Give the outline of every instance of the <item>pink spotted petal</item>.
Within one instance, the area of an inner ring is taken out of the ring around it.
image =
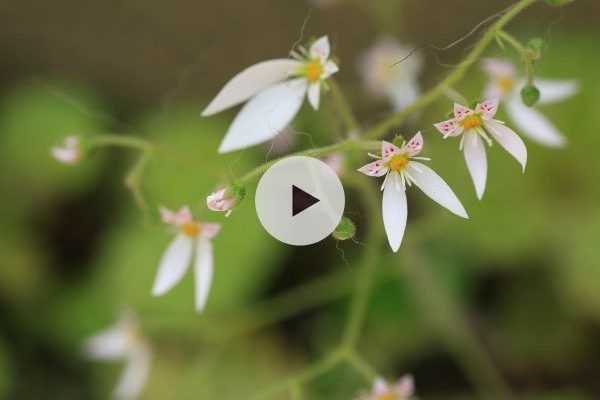
[[[439,132],[443,134],[444,137],[453,136],[458,136],[463,131],[459,127],[457,120],[453,118],[439,123],[434,124],[434,126]]]
[[[386,141],[382,141],[381,155],[384,160],[394,155],[400,154],[401,152],[400,148],[391,143]]]
[[[404,147],[408,154],[408,155],[412,157],[418,155],[422,150],[424,142],[421,132],[419,132],[412,137],[405,145]]]
[[[462,119],[468,115],[473,114],[473,110],[469,109],[469,108],[455,102],[454,107],[454,115],[456,120],[460,120]]]
[[[489,120],[493,118],[497,112],[498,108],[499,100],[498,98],[494,98],[483,101],[485,102],[478,103],[475,111],[481,114],[484,120]]]
[[[376,160],[361,167],[358,171],[368,176],[376,177],[380,177],[384,175],[388,172],[388,169],[383,161],[384,160]]]

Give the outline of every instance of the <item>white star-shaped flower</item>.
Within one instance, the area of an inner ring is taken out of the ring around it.
[[[421,92],[418,79],[423,64],[421,55],[410,48],[401,44],[395,39],[391,37],[382,37],[368,49],[364,52],[359,61],[359,71],[368,92],[377,97],[387,97],[393,105],[396,111],[400,111],[414,102]]]
[[[565,145],[566,141],[564,136],[544,115],[534,108],[526,106],[521,100],[520,91],[525,84],[525,79],[517,75],[516,67],[511,62],[500,59],[485,59],[482,63],[482,67],[489,77],[489,81],[484,92],[485,98],[498,98],[502,101],[511,120],[518,130],[534,141],[550,147],[560,147]],[[562,101],[576,94],[578,90],[578,83],[573,80],[552,80],[535,78],[533,82],[540,92],[540,97],[538,104],[543,105]]]
[[[84,343],[84,351],[87,357],[93,360],[112,361],[125,361],[126,365],[118,383],[113,392],[113,398],[119,400],[133,400],[138,398],[149,376],[152,355],[149,345],[140,332],[136,316],[130,311],[126,311],[115,325],[91,337]]]
[[[160,262],[152,291],[153,296],[163,295],[171,289],[181,280],[188,269],[194,258],[195,288],[195,306],[198,313],[203,310],[207,300],[212,281],[213,269],[213,252],[211,240],[220,230],[220,225],[213,223],[204,223],[194,220],[190,210],[186,205],[176,212],[164,208],[160,209],[162,221],[176,228],[177,232],[176,236],[164,253]]]
[[[484,141],[491,146],[492,142],[490,136],[494,138],[500,145],[520,163],[524,173],[527,160],[527,149],[519,136],[502,122],[494,119],[498,106],[498,98],[478,103],[474,111],[458,103],[454,103],[454,118],[433,125],[444,135],[444,138],[463,135],[460,142],[460,148],[463,152],[468,169],[475,187],[477,197],[481,199],[485,191],[487,176],[487,158]]]
[[[302,46],[297,52],[293,50],[291,59],[278,59],[261,62],[246,69],[233,77],[203,111],[201,116],[209,116],[242,103],[246,102],[231,124],[219,148],[220,154],[246,148],[270,140],[283,130],[293,119],[300,109],[305,96],[314,109],[318,109],[322,82],[338,71],[337,65],[329,59],[330,53],[330,44],[327,36],[323,36],[312,44],[307,52]]]
[[[407,216],[406,186],[414,184],[433,200],[460,217],[468,218],[466,211],[458,198],[442,178],[429,167],[414,160],[430,160],[418,156],[423,147],[423,136],[418,132],[411,140],[398,147],[391,143],[382,140],[381,156],[370,155],[378,159],[362,167],[358,171],[366,175],[376,177],[386,176],[381,188],[383,192],[382,211],[384,225],[390,246],[394,252],[398,251],[405,231]]]

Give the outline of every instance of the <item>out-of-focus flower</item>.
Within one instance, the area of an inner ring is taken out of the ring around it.
[[[112,361],[125,361],[125,368],[113,393],[113,398],[120,400],[133,400],[138,398],[148,378],[152,356],[150,346],[140,332],[136,316],[130,311],[126,311],[115,325],[89,338],[84,345],[84,351],[87,357],[93,360]]]
[[[372,95],[379,97],[387,97],[393,105],[395,110],[398,111],[413,103],[420,93],[418,79],[423,64],[421,55],[409,47],[401,44],[395,39],[391,37],[382,37],[362,54],[359,60],[359,70],[366,88]]]
[[[339,174],[344,173],[343,172],[345,168],[345,156],[341,153],[333,153],[324,159],[323,161],[339,175]]]
[[[388,384],[384,379],[378,378],[374,383],[371,393],[359,397],[359,400],[410,400],[414,395],[414,381],[412,375],[405,375],[399,379],[395,384]]]
[[[519,136],[502,122],[494,119],[498,106],[498,98],[478,103],[474,111],[458,103],[454,103],[454,118],[433,125],[446,137],[462,136],[459,148],[463,151],[467,167],[473,181],[478,199],[482,198],[485,191],[487,175],[487,158],[484,141],[491,147],[492,142],[490,135],[510,154],[520,163],[524,173],[527,160],[527,149]]]
[[[566,142],[565,137],[544,115],[534,108],[526,106],[521,100],[520,91],[526,83],[524,78],[517,76],[515,65],[506,60],[496,59],[484,59],[481,66],[490,78],[484,92],[485,98],[498,98],[502,101],[511,120],[520,131],[532,140],[544,145],[552,147],[562,147]],[[576,94],[578,90],[578,83],[573,80],[551,80],[535,78],[533,82],[533,88],[539,89],[539,99],[538,104],[548,104],[562,101]]]
[[[186,206],[175,212],[161,206],[160,212],[163,222],[177,228],[177,233],[175,238],[169,245],[162,257],[152,291],[154,296],[159,296],[165,294],[181,280],[188,269],[194,258],[195,288],[195,306],[198,313],[203,310],[207,300],[212,281],[213,269],[213,252],[211,240],[220,230],[220,225],[213,223],[202,223],[193,219],[190,209]]]
[[[278,59],[261,62],[246,69],[235,76],[228,82],[202,113],[202,116],[209,116],[247,101],[230,126],[219,148],[220,154],[248,147],[271,139],[284,129],[293,119],[298,112],[306,95],[313,109],[318,109],[322,82],[338,71],[338,66],[329,59],[330,51],[330,44],[326,35],[312,43],[308,51],[300,46],[297,52],[293,50],[291,59]]]
[[[460,217],[468,218],[466,211],[458,198],[442,178],[429,167],[415,160],[429,160],[428,158],[418,157],[423,147],[423,136],[418,132],[411,140],[398,147],[391,143],[382,140],[381,156],[370,155],[378,159],[362,167],[358,171],[366,175],[376,177],[386,176],[381,188],[383,192],[382,211],[384,225],[390,246],[394,252],[398,251],[405,231],[407,214],[406,186],[414,184],[433,200]]]
[[[51,148],[51,154],[53,158],[59,162],[69,165],[74,165],[80,162],[82,157],[82,152],[80,140],[77,136],[72,135],[66,137],[63,142],[60,146],[56,146]]]

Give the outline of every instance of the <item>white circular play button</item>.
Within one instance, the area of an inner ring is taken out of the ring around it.
[[[341,220],[345,205],[345,198],[342,185],[334,170],[323,162],[315,158],[300,156],[292,156],[277,162],[266,171],[258,183],[255,199],[256,210],[260,221],[265,229],[275,238],[285,243],[299,246],[312,244],[321,241],[333,232]]]

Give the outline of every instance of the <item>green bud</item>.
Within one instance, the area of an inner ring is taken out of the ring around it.
[[[239,184],[235,183],[232,183],[227,190],[234,199],[236,204],[240,202],[244,199],[246,195],[246,191],[245,187]]]
[[[392,142],[392,143],[398,147],[401,147],[405,141],[403,135],[399,134],[395,136]]]
[[[576,0],[545,0],[546,3],[551,6],[556,7],[561,7],[569,4],[575,1]]]
[[[524,86],[520,93],[523,103],[529,107],[531,107],[537,103],[540,98],[540,92],[538,88],[533,85],[529,85]]]
[[[355,236],[356,232],[356,225],[348,218],[344,216],[332,234],[333,237],[337,240],[342,241],[346,240],[351,239]]]

